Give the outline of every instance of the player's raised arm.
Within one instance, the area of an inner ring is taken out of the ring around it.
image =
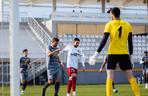
[[[66,52],[69,51],[69,45],[65,46],[64,47],[60,49],[60,53]]]
[[[54,51],[48,50],[48,56],[54,55],[58,55],[60,49],[58,49]]]
[[[59,58],[60,64],[63,70],[66,71],[66,69],[62,60],[64,58],[60,58],[60,55],[64,53],[62,52],[68,52],[69,50],[69,45],[65,46],[64,47],[60,49]]]
[[[28,62],[29,68],[31,68],[31,63],[30,58]]]

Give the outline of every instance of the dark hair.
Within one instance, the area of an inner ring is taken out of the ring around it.
[[[145,55],[146,53],[147,55],[148,51],[144,51]]]
[[[52,39],[52,42],[59,42],[59,39],[55,37],[55,38]]]
[[[120,9],[117,7],[112,7],[114,8],[110,8],[107,12],[108,13],[112,13],[116,18],[119,17],[120,17]]]
[[[78,38],[74,38],[74,41],[80,41],[80,39]]]
[[[28,49],[24,49],[23,52],[23,53],[27,51],[28,51]]]

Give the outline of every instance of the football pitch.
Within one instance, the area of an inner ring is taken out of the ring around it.
[[[105,85],[78,85],[77,88],[77,96],[106,96],[105,93]],[[114,94],[114,96],[135,96],[132,94],[131,87],[129,85],[125,84],[116,84],[116,88],[118,89],[118,93]],[[39,86],[35,85],[37,86],[28,86],[26,90],[25,95],[21,95],[24,96],[41,96],[41,91],[43,86]],[[5,88],[4,86],[2,90],[2,87],[0,87],[0,96],[10,96],[10,90],[9,86],[5,86]],[[59,93],[59,96],[66,96],[66,85],[61,85]],[[46,94],[46,96],[53,96],[54,86],[52,85],[47,89]],[[148,96],[148,89],[144,89],[144,85],[140,85],[141,95],[142,96]],[[3,89],[4,92],[2,92]]]

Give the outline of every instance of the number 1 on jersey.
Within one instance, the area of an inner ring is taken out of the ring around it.
[[[121,38],[122,32],[122,26],[120,26],[118,30],[119,32],[119,38]]]

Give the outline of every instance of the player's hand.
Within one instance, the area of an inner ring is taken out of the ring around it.
[[[96,61],[96,57],[99,55],[98,52],[95,52],[94,55],[91,56],[88,62],[90,65],[95,65]]]
[[[60,49],[55,49],[57,50],[53,51],[55,53],[59,53]]]
[[[52,55],[56,57],[58,57],[58,56],[60,49],[58,49],[52,52],[54,53]]]
[[[103,70],[103,68],[100,68],[100,72],[104,71]]]
[[[67,72],[66,68],[63,68],[63,71],[66,72]]]
[[[67,72],[67,71],[63,63],[60,63],[61,66],[64,71]]]

